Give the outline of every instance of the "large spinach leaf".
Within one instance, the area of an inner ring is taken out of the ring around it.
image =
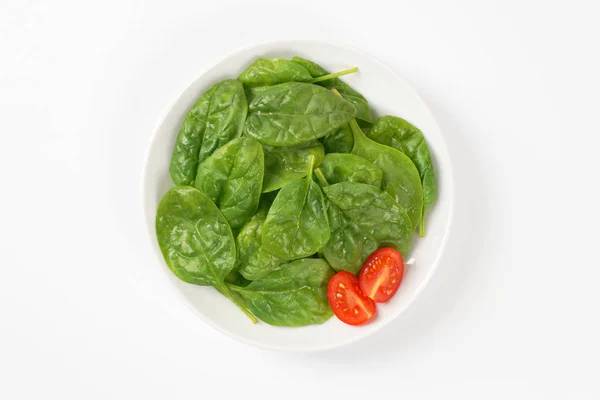
[[[353,89],[347,84],[338,78],[320,81],[318,84],[329,89],[335,89],[346,99],[356,106],[356,118],[369,123],[373,122],[372,112],[366,99],[358,92]],[[312,77],[316,78],[328,75],[330,73],[317,64],[311,61],[298,57],[293,57],[292,61],[305,67],[311,75]]]
[[[376,121],[371,130],[367,135],[371,139],[379,143],[392,147],[401,151],[410,158],[418,170],[421,180],[423,189],[424,201],[423,212],[436,201],[438,188],[430,153],[428,146],[421,131],[410,123],[401,118],[390,116],[383,116]],[[421,223],[420,228],[421,237],[425,232],[424,223]]]
[[[292,260],[309,256],[319,251],[328,240],[330,235],[330,231],[325,210],[323,195],[319,186],[312,179],[312,171],[314,164],[314,156],[310,156],[310,164],[306,178],[290,182],[280,190],[269,211],[262,230],[262,244],[268,252],[283,260]]]
[[[159,246],[168,266],[179,279],[189,283],[214,286],[217,290],[230,299],[256,323],[255,318],[228,289],[224,281],[235,265],[236,253],[234,240],[230,226],[215,204],[205,195],[193,187],[174,187],[166,193],[159,204],[156,219],[156,229]]]
[[[195,182],[195,187],[207,195],[219,208],[233,229],[239,229],[245,222],[249,220],[256,211],[260,199],[264,169],[264,161],[263,148],[256,140],[246,137],[242,137],[233,140],[221,147],[200,164]]]
[[[199,98],[186,117],[181,127],[173,150],[170,168],[171,177],[176,185],[192,185],[195,179],[199,163],[206,158],[219,147],[232,139],[241,135],[246,117],[248,105],[243,86],[238,80],[225,80],[213,86]]]
[[[345,270],[357,274],[368,257],[372,252],[381,247],[391,247],[396,249],[405,257],[410,249],[410,245],[414,228],[409,218],[405,212],[394,200],[391,196],[377,187],[368,184],[349,182],[343,182],[322,188],[327,198],[329,220],[332,232],[329,240],[323,249],[323,254],[331,266],[337,270]]]
[[[332,153],[326,155],[323,162],[319,168],[328,183],[332,184],[349,181],[347,182],[363,183],[376,186],[381,189],[383,173],[381,169],[372,163],[359,156],[351,154],[344,154]]]
[[[272,272],[260,280],[254,281],[245,287],[229,286],[244,298],[249,309],[260,319],[270,325],[292,327],[323,323],[333,315],[327,299],[327,285],[334,272],[323,259],[306,258],[282,265],[277,271]]]
[[[329,134],[350,121],[354,117],[355,107],[349,102],[322,87],[312,84],[291,82],[269,87],[255,94],[249,106],[249,110],[244,129],[247,135],[253,137],[263,144],[279,147],[296,145],[309,142]]]
[[[422,218],[423,198],[423,192],[419,175],[417,169],[409,158],[403,153],[393,148],[375,142],[367,138],[362,132],[356,121],[352,121],[351,125],[354,135],[354,146],[351,153],[363,157],[377,166],[383,171],[383,179],[382,188],[391,195],[398,204],[403,207],[413,224],[413,230],[418,225]]]
[[[307,174],[309,165],[310,155],[313,155],[315,160],[315,167],[319,166],[322,162],[324,158],[324,151],[323,146],[318,142],[312,142],[307,144],[289,147],[280,147],[264,146],[265,166],[263,185],[263,192],[270,192],[279,189],[289,182],[295,180],[303,178]]]
[[[262,237],[263,225],[268,213],[270,205],[269,200],[262,198],[261,205],[257,213],[244,225],[236,239],[237,255],[237,266],[239,273],[247,279],[252,280],[260,279],[277,268],[281,264],[281,260],[267,251],[262,245]]]

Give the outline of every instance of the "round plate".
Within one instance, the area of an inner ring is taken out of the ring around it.
[[[157,258],[157,263],[183,300],[201,319],[222,332],[244,342],[266,348],[293,351],[311,351],[327,349],[351,343],[367,336],[387,325],[412,303],[431,278],[445,245],[451,222],[453,203],[453,186],[451,162],[442,134],[432,115],[418,95],[390,68],[371,56],[347,47],[314,41],[279,41],[255,45],[233,52],[206,69],[174,102],[154,132],[148,149],[142,179],[142,201],[148,233]],[[354,327],[344,324],[334,316],[324,324],[297,328],[274,327],[261,322],[254,325],[235,305],[212,288],[193,285],[179,281],[168,268],[159,249],[155,232],[155,215],[160,199],[173,184],[169,174],[169,167],[172,150],[183,119],[198,97],[216,83],[222,80],[236,77],[257,57],[289,57],[298,56],[312,60],[331,72],[338,71],[357,66],[360,73],[344,76],[343,80],[365,96],[378,116],[387,114],[402,117],[421,129],[430,147],[439,186],[439,196],[436,204],[428,211],[426,221],[427,235],[423,238],[414,237],[414,246],[408,258],[414,258],[414,263],[406,268],[404,280],[397,294],[386,304],[378,305],[378,316],[366,326]]]

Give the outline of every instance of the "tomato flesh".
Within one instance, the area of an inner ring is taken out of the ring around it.
[[[382,248],[371,254],[361,269],[359,277],[359,286],[364,294],[378,303],[386,303],[396,293],[402,281],[404,272],[404,262],[402,256],[397,250],[390,248]]]
[[[329,280],[328,287],[328,297],[329,303],[335,315],[343,322],[350,325],[359,325],[363,324],[372,318],[376,313],[376,306],[373,300],[363,294],[359,286],[359,281],[357,277],[349,272],[345,271],[340,271]]]

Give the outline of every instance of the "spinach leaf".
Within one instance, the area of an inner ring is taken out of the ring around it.
[[[270,192],[280,188],[291,181],[303,178],[307,173],[311,154],[315,159],[315,166],[320,165],[324,158],[324,151],[323,146],[318,142],[311,142],[307,144],[290,147],[281,147],[263,146],[265,158],[265,169],[263,183],[263,192]]]
[[[258,87],[252,88],[245,86],[245,92],[248,103],[249,105],[256,96],[264,91],[269,88],[268,86]]]
[[[282,262],[281,260],[267,251],[262,245],[262,230],[270,205],[269,200],[261,199],[261,205],[258,211],[243,227],[236,239],[237,255],[237,267],[240,274],[245,278],[251,280],[260,279],[277,268]]]
[[[287,82],[309,82],[313,78],[306,68],[299,64],[282,58],[275,58],[269,59],[259,58],[252,63],[249,67],[245,69],[237,79],[250,88],[266,86],[271,86]]]
[[[267,59],[259,58],[252,63],[238,78],[246,87],[252,88],[270,86],[288,82],[303,82],[312,83],[335,79],[341,76],[356,72],[358,68],[353,68],[331,74],[323,74],[317,77],[312,76],[306,68],[298,63],[284,59],[278,58]]]
[[[353,89],[347,84],[338,78],[327,80],[317,83],[320,85],[329,89],[335,89],[346,99],[356,106],[356,118],[369,123],[373,122],[372,112],[366,99],[358,92]],[[312,77],[317,78],[328,74],[330,73],[317,64],[311,61],[298,57],[293,57],[292,61],[303,66],[308,70]]]
[[[307,178],[290,182],[280,190],[268,213],[262,229],[262,244],[268,252],[283,260],[292,260],[309,256],[317,252],[329,239],[330,231],[324,206],[323,195],[319,186],[312,179],[312,171],[314,164],[314,156],[311,155]]]
[[[345,124],[337,130],[320,139],[323,144],[326,153],[351,153],[354,143],[353,133],[349,124]]]
[[[381,189],[383,173],[381,169],[365,159],[361,157],[351,154],[344,154],[332,153],[326,155],[323,162],[319,168],[328,183],[333,184],[343,182],[350,182],[363,183],[375,186]]]
[[[368,257],[372,252],[382,247],[393,247],[405,257],[410,249],[410,245],[414,228],[407,214],[394,200],[391,196],[377,187],[368,184],[349,182],[344,182],[323,187],[327,199],[329,219],[332,232],[329,240],[322,250],[326,259],[335,270],[345,270],[357,274]]]
[[[436,201],[438,189],[433,166],[429,149],[422,133],[419,129],[403,119],[391,116],[383,116],[376,120],[371,131],[366,135],[371,139],[377,142],[394,148],[401,151],[410,158],[418,170],[421,180],[423,189],[424,201],[423,212]],[[420,224],[420,234],[424,237],[424,223]]]
[[[367,138],[362,132],[356,121],[352,121],[351,126],[354,136],[354,146],[351,153],[364,158],[371,162],[383,171],[383,179],[382,188],[391,195],[398,204],[405,210],[413,224],[413,230],[418,225],[422,218],[423,198],[423,191],[418,171],[410,159],[403,153],[393,148],[375,142]]]
[[[216,84],[199,98],[186,117],[181,127],[173,150],[170,168],[171,177],[176,185],[192,185],[195,179],[199,163],[206,158],[219,147],[232,139],[241,135],[246,117],[248,105],[242,84],[236,80],[226,80]]]
[[[271,325],[292,327],[323,323],[333,315],[327,299],[327,285],[334,272],[323,259],[305,258],[282,265],[277,271],[272,272],[263,278],[252,282],[246,287],[229,286],[244,298],[249,309],[259,318],[266,323]]]
[[[207,285],[214,286],[217,290],[230,299],[256,323],[254,317],[229,290],[223,281],[234,267],[236,256],[234,239],[229,225],[215,204],[205,195],[196,189],[189,187],[174,187],[168,191],[162,199],[157,210],[156,225],[157,237],[161,251],[168,266],[178,278],[185,282],[201,285]]]
[[[255,94],[250,104],[245,126],[245,133],[263,144],[279,147],[296,145],[309,142],[329,134],[350,121],[354,116],[355,108],[352,104],[324,88],[313,84],[291,82],[269,87]]]
[[[260,198],[264,169],[264,161],[263,148],[256,140],[246,137],[242,137],[233,140],[221,147],[200,164],[195,182],[195,187],[207,195],[219,208],[233,229],[239,229],[245,222],[249,220],[256,211]]]

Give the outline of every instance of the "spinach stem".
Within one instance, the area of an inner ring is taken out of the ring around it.
[[[325,177],[320,169],[321,168],[318,168],[314,170],[314,173],[319,181],[322,187],[325,187],[329,185]]]
[[[314,169],[315,158],[314,154],[310,154],[309,157],[309,167],[307,173],[309,180],[312,178],[313,169]]]
[[[312,83],[316,83],[319,82],[336,78],[342,76],[358,72],[358,66],[353,68],[342,71],[321,76],[322,77],[315,78],[308,82]]]
[[[249,317],[251,321],[255,324],[258,322],[258,319],[239,301],[229,289],[225,283],[224,283],[219,291],[225,296],[231,300],[241,311]]]

